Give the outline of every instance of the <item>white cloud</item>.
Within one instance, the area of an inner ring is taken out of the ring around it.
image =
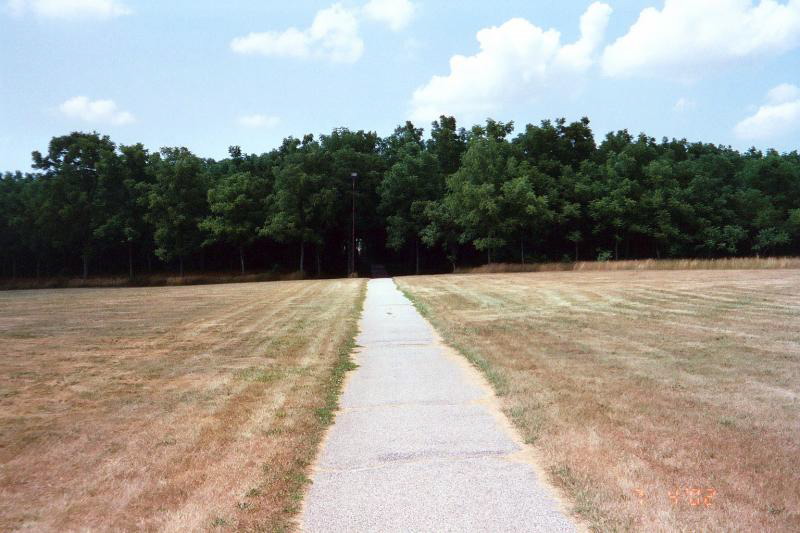
[[[410,0],[371,0],[364,6],[363,10],[366,17],[376,21],[385,23],[394,31],[399,31],[406,27],[414,16],[416,7]]]
[[[677,112],[683,112],[692,110],[696,108],[696,103],[694,100],[683,97],[680,97],[673,106],[673,110]]]
[[[767,100],[773,104],[780,104],[800,99],[800,88],[794,85],[786,83],[783,83],[770,90],[767,94]]]
[[[116,104],[113,100],[91,100],[84,96],[77,96],[66,101],[59,106],[59,111],[66,117],[80,120],[91,123],[118,125],[123,125],[131,123],[135,121],[133,114],[127,111],[119,110]]]
[[[7,7],[12,14],[20,16],[30,12],[37,16],[45,18],[69,19],[90,18],[106,19],[131,14],[131,9],[124,4],[115,0],[8,0]]]
[[[735,127],[734,132],[739,138],[753,140],[774,138],[800,129],[800,87],[788,84],[782,84],[767,92],[767,104],[763,105],[752,115],[739,122]]]
[[[568,65],[577,70],[586,70],[593,64],[595,51],[599,48],[603,41],[606,29],[612,10],[608,4],[594,2],[581,17],[580,24],[581,36],[577,42],[565,45],[558,51],[557,61],[562,64]]]
[[[800,45],[800,0],[789,0],[787,4],[772,0],[762,0],[756,4],[751,0],[665,0],[662,10],[651,7],[644,9],[627,33],[605,48],[602,63],[605,74],[611,76],[624,76],[641,75],[690,80],[697,78],[710,68],[736,62],[746,58],[772,53],[780,53]]]
[[[318,12],[309,28],[302,30],[292,27],[280,32],[270,31],[250,34],[232,39],[230,46],[233,51],[242,54],[260,54],[269,56],[326,59],[334,62],[353,63],[362,56],[364,45],[358,33],[358,20],[354,12],[337,3]]]
[[[260,128],[265,127],[269,128],[274,127],[280,123],[280,119],[278,117],[259,114],[241,115],[236,122],[241,126],[251,128]]]
[[[481,50],[473,56],[454,55],[450,60],[450,73],[445,76],[435,76],[425,85],[417,89],[412,96],[411,119],[420,122],[434,119],[441,114],[463,115],[473,118],[495,111],[504,104],[517,99],[534,97],[550,85],[563,83],[562,79],[585,72],[594,62],[594,55],[601,43],[612,10],[606,3],[594,2],[581,17],[581,38],[575,43],[562,45],[560,33],[554,29],[544,30],[524,19],[514,18],[497,27],[484,28],[476,34]]]

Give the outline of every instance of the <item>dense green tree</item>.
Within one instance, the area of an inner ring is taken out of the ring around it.
[[[361,246],[361,251],[366,254],[375,253],[379,250],[370,249],[371,244],[385,241],[385,227],[383,218],[378,213],[379,198],[378,188],[386,168],[386,163],[381,154],[381,140],[375,132],[351,131],[345,128],[339,128],[327,135],[322,135],[319,142],[320,152],[319,159],[325,162],[325,179],[332,183],[336,191],[332,217],[334,232],[328,232],[330,241],[340,244],[349,252],[351,237],[351,208],[355,199],[355,226],[356,240]],[[354,193],[352,187],[352,173],[357,175]]]
[[[16,278],[19,257],[24,251],[24,228],[23,223],[24,208],[22,197],[24,188],[21,172],[13,173],[8,172],[0,175],[0,260],[7,260],[10,264],[11,278]]]
[[[594,176],[595,193],[594,198],[589,205],[589,212],[595,223],[594,230],[596,234],[608,234],[611,238],[611,244],[614,250],[614,259],[620,259],[619,245],[628,240],[632,231],[644,232],[643,227],[636,225],[638,218],[638,200],[640,192],[637,181],[634,176],[637,168],[635,160],[630,156],[624,153],[622,155],[612,154],[606,164],[597,168],[597,172]]]
[[[55,216],[55,223],[53,239],[55,246],[65,250],[78,250],[82,261],[82,274],[85,279],[88,275],[90,259],[100,250],[108,215],[108,200],[113,197],[114,189],[118,184],[118,164],[115,144],[106,136],[76,132],[65,136],[52,138],[47,153],[33,152],[33,167],[44,172],[43,178],[47,184],[48,203]]]
[[[152,228],[146,222],[148,188],[153,182],[153,175],[148,165],[150,154],[141,143],[133,145],[120,147],[123,178],[120,202],[117,207],[118,227],[117,236],[127,249],[129,278],[133,278],[134,272],[133,250],[137,243],[141,246],[149,245],[152,241]]]
[[[430,138],[427,142],[427,149],[434,156],[438,162],[441,174],[445,176],[452,174],[457,171],[460,166],[462,154],[466,151],[467,135],[464,129],[457,129],[456,121],[454,117],[441,115],[439,120],[432,123],[432,126]]]
[[[638,202],[637,221],[631,225],[636,232],[650,239],[654,248],[653,253],[657,259],[663,255],[674,256],[686,245],[687,235],[680,229],[692,215],[692,210],[675,175],[675,164],[668,158],[661,158],[648,164],[643,170],[643,186]]]
[[[458,171],[447,178],[447,194],[452,202],[460,207],[455,213],[456,222],[461,229],[460,243],[470,243],[479,251],[484,251],[490,263],[493,251],[506,245],[513,227],[505,216],[502,186],[508,175],[508,164],[509,146],[504,136],[510,131],[507,125],[489,121],[486,128],[479,126],[475,127]]]
[[[77,132],[53,138],[44,153],[33,152],[34,173],[6,173],[0,176],[0,276],[63,274],[118,273],[125,264],[131,278],[138,262],[175,262],[182,273],[186,259],[198,257],[215,269],[232,264],[225,251],[238,250],[240,270],[244,270],[246,253],[249,268],[293,268],[298,262],[284,255],[298,249],[302,271],[309,244],[314,247],[317,273],[343,274],[351,252],[359,266],[385,261],[392,271],[418,271],[423,261],[428,271],[486,260],[562,260],[597,257],[621,258],[799,254],[800,250],[800,154],[751,149],[743,153],[720,145],[630,134],[626,129],[609,133],[596,145],[589,121],[547,120],[515,130],[514,123],[490,120],[465,130],[452,117],[440,116],[427,132],[407,121],[383,139],[374,132],[339,128],[319,136],[288,137],[276,148],[260,154],[247,154],[238,146],[231,146],[227,157],[217,161],[200,159],[184,148],[167,148],[151,154],[140,144],[118,147],[107,136]]]
[[[146,210],[144,197],[147,185],[152,182],[148,165],[148,151],[140,144],[129,146],[120,146],[119,156],[106,158],[98,167],[98,174],[101,182],[100,197],[95,205],[101,221],[94,231],[95,237],[102,242],[106,249],[121,245],[125,248],[127,256],[128,275],[131,280],[134,276],[133,250],[137,243],[145,242],[145,236],[151,231],[145,221]]]
[[[305,245],[309,243],[318,245],[323,242],[326,227],[330,224],[336,193],[335,189],[326,183],[324,175],[306,172],[303,166],[303,154],[299,153],[285,160],[283,164],[275,173],[274,191],[269,199],[269,209],[265,223],[261,230],[262,234],[281,242],[296,242],[299,246],[299,270],[302,274],[305,270]]]
[[[461,241],[462,231],[457,222],[457,216],[460,206],[456,205],[457,198],[453,195],[445,195],[441,200],[426,203],[423,208],[423,214],[426,224],[420,232],[422,242],[431,248],[440,246],[444,251],[453,271],[455,271],[458,258],[459,245]]]
[[[421,230],[425,227],[424,210],[428,202],[434,201],[441,196],[443,187],[436,158],[429,152],[423,148],[422,144],[411,139],[398,152],[397,161],[386,173],[378,188],[380,199],[379,211],[386,217],[387,245],[390,249],[399,250],[411,243],[414,249],[415,273],[420,274],[420,252],[419,247]]]
[[[148,209],[146,219],[154,227],[155,254],[164,261],[178,261],[180,275],[183,276],[185,259],[198,249],[202,241],[202,235],[198,224],[207,216],[207,180],[204,171],[204,162],[185,148],[163,148],[160,152],[152,155],[149,163],[153,169],[154,181],[148,188],[145,201]]]
[[[251,245],[258,235],[258,230],[265,220],[266,214],[266,203],[269,191],[265,180],[255,177],[248,172],[239,172],[224,177],[211,186],[207,193],[208,203],[211,214],[200,222],[201,229],[209,233],[205,243],[225,242],[235,246],[238,252],[241,274],[245,273],[245,260],[244,251],[247,246]]]
[[[526,163],[518,164],[513,158],[509,163],[508,173],[509,177],[500,187],[500,201],[505,222],[510,238],[517,233],[520,246],[520,261],[525,264],[525,240],[531,240],[538,243],[543,240],[543,233],[547,223],[551,222],[554,214],[550,208],[547,197],[536,192],[535,187],[535,181],[539,174],[537,170]]]

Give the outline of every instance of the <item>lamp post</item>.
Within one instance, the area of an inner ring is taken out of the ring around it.
[[[355,202],[355,186],[357,175],[356,171],[351,173],[352,183],[352,220],[351,235],[350,258],[350,270],[349,275],[352,276],[355,272]]]

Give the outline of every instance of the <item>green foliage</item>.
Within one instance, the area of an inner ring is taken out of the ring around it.
[[[204,244],[209,245],[220,241],[234,245],[239,251],[241,272],[245,272],[244,248],[254,242],[257,237],[259,228],[265,218],[268,189],[266,180],[252,175],[248,172],[237,172],[223,177],[210,187],[207,194],[208,204],[211,215],[200,221],[200,228],[208,234]]]
[[[207,193],[208,204],[211,215],[201,221],[201,228],[207,231],[209,235],[206,244],[220,241],[229,242],[237,245],[250,244],[256,237],[256,231],[263,219],[268,192],[264,182],[247,172],[242,172],[226,176],[212,186]]]
[[[426,205],[440,198],[443,187],[439,166],[433,154],[425,150],[417,140],[411,139],[397,149],[396,163],[387,171],[378,187],[378,193],[380,198],[379,211],[386,219],[387,247],[398,251],[410,243],[414,243],[417,257],[419,252],[418,247],[421,232],[425,225],[424,214]],[[419,273],[419,262],[415,270]]]
[[[45,184],[45,199],[48,211],[48,219],[41,222],[46,226],[54,247],[64,250],[78,250],[83,263],[83,277],[88,276],[89,260],[101,250],[108,231],[109,217],[116,205],[114,193],[122,177],[115,146],[107,136],[74,132],[65,136],[52,138],[45,156],[33,151],[33,167],[43,172],[42,178]]]
[[[181,271],[187,260],[194,269],[209,259],[215,268],[230,268],[236,256],[243,273],[246,255],[252,268],[305,270],[305,249],[315,251],[317,275],[345,273],[354,224],[360,262],[407,264],[413,256],[415,269],[442,270],[459,262],[577,259],[583,257],[604,260],[630,258],[800,254],[800,154],[752,150],[743,153],[718,145],[631,135],[626,129],[607,134],[597,146],[589,121],[546,120],[515,132],[513,123],[490,120],[467,129],[458,127],[454,118],[443,116],[432,123],[428,139],[422,129],[407,121],[384,139],[373,132],[338,128],[319,137],[286,138],[279,147],[263,154],[245,154],[239,146],[230,146],[229,157],[218,161],[201,159],[185,148],[166,148],[151,154],[140,144],[119,146],[97,133],[76,132],[51,139],[45,153],[33,152],[33,173],[6,173],[0,176],[0,276],[61,275],[126,269],[133,278],[135,268],[166,267],[177,262]],[[288,248],[299,251],[299,263],[285,259]]]
[[[319,144],[309,141],[299,150],[295,151],[283,160],[282,164],[276,167],[274,189],[268,200],[269,210],[260,233],[281,242],[298,242],[300,246],[300,271],[304,272],[304,247],[306,243],[323,244],[325,231],[331,222],[337,190],[324,175],[318,172],[320,149]]]
[[[155,255],[165,261],[179,260],[182,275],[184,259],[200,246],[202,238],[198,225],[207,214],[207,181],[204,172],[204,163],[186,148],[163,148],[161,152],[153,155],[150,162],[156,180],[148,188],[146,199],[148,209],[147,218],[154,228]]]

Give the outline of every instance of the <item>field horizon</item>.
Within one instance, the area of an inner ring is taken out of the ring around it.
[[[432,272],[424,275],[457,274],[474,274],[569,271],[636,271],[659,270],[747,270],[800,269],[800,257],[793,256],[779,257],[759,257],[755,256],[702,259],[693,258],[681,259],[648,259],[593,261],[508,263],[499,262],[474,266],[457,267],[454,272]],[[346,279],[350,276],[323,276],[305,275],[298,271],[280,273],[270,272],[188,272],[183,275],[165,272],[137,276],[132,279],[126,276],[95,275],[87,277],[52,277],[4,279],[0,281],[0,291],[75,288],[122,288],[205,285],[283,281],[307,279]],[[392,277],[411,276],[415,274],[403,274]],[[357,276],[365,279],[370,276]]]

